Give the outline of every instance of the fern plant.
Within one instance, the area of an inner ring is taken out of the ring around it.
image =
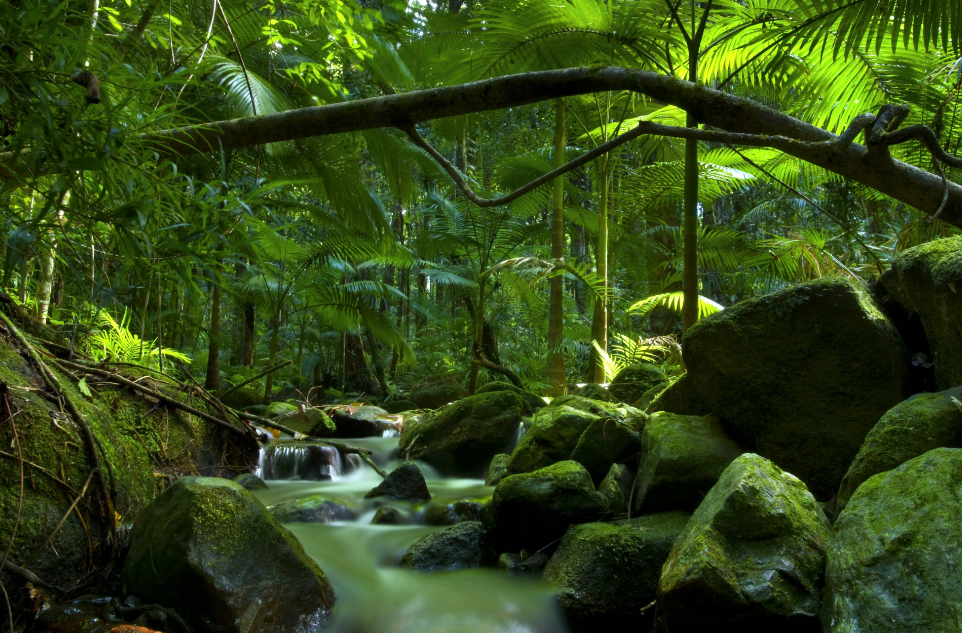
[[[155,346],[156,340],[144,340],[128,329],[130,317],[126,308],[119,322],[112,317],[107,310],[101,309],[95,319],[97,329],[92,332],[88,338],[88,352],[92,359],[98,362],[120,362],[134,364],[152,368],[158,368],[161,353],[166,359],[174,359],[187,364],[191,361],[189,356],[175,349]]]

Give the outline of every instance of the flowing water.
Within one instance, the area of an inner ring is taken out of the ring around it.
[[[311,442],[279,442],[266,447],[262,453],[259,473],[270,488],[254,492],[268,507],[286,501],[319,495],[341,501],[354,509],[356,520],[327,523],[285,523],[330,579],[338,599],[327,631],[369,633],[439,633],[446,632],[563,633],[567,630],[548,584],[492,569],[427,572],[414,572],[397,567],[397,560],[412,543],[442,527],[420,524],[423,508],[409,503],[362,497],[382,480],[373,470],[352,455],[346,456]],[[429,465],[417,463],[424,474],[434,502],[450,503],[459,499],[488,499],[494,488],[484,485],[483,480],[440,477]],[[390,472],[396,465],[397,437],[344,440],[350,444],[372,449],[375,461]],[[412,513],[411,525],[371,525],[371,519],[382,504]]]

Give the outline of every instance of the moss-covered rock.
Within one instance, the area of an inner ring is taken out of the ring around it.
[[[404,425],[399,445],[400,453],[408,458],[422,460],[429,463],[444,474],[464,476],[481,476],[493,456],[506,450],[516,435],[522,418],[523,400],[517,394],[507,391],[497,391],[465,398],[441,410],[424,416],[415,424]]]
[[[330,523],[334,521],[349,521],[355,519],[357,515],[354,504],[342,499],[320,495],[313,495],[280,502],[270,508],[271,513],[280,523]]]
[[[582,397],[600,401],[603,402],[612,402],[612,396],[608,389],[597,383],[588,383],[575,391],[574,394]]]
[[[897,255],[890,269],[883,273],[880,281],[885,290],[900,304],[910,312],[918,314],[933,355],[938,388],[946,389],[962,384],[962,321],[959,317],[962,312],[962,255],[962,237],[952,237],[933,241],[905,250]]]
[[[330,415],[336,429],[334,436],[340,438],[373,437],[379,437],[393,424],[387,411],[379,407],[371,405],[363,405],[358,407],[347,406],[332,408]]]
[[[654,386],[644,393],[637,403],[638,407],[649,413],[664,411],[684,415],[704,416],[712,413],[712,408],[697,392],[689,375],[685,373],[671,381]]]
[[[530,473],[506,476],[496,488],[491,502],[485,506],[483,516],[486,523],[493,528],[494,541],[499,551],[538,550],[562,536],[569,525],[597,520],[607,511],[607,499],[595,489],[589,473],[578,462],[566,460]]]
[[[608,473],[598,486],[597,490],[605,496],[608,506],[608,515],[612,517],[619,517],[627,512],[633,477],[632,471],[624,465],[615,463],[611,465]]]
[[[448,381],[440,381],[431,383],[420,385],[412,391],[410,399],[417,404],[417,408],[428,409],[436,409],[465,397],[468,393],[462,386],[456,383]]]
[[[755,454],[744,454],[731,463],[697,509],[676,541],[662,569],[658,590],[659,617],[672,633],[766,631],[805,632],[818,630],[817,619],[821,605],[825,556],[830,530],[828,521],[803,483],[768,460]]]
[[[477,521],[466,521],[440,530],[421,539],[411,546],[402,556],[399,563],[401,567],[421,571],[449,570],[479,567],[488,559],[487,532],[482,523]]]
[[[613,401],[633,404],[648,390],[668,380],[662,369],[656,365],[642,362],[635,364],[620,371],[612,380],[608,387]]]
[[[523,415],[527,416],[533,415],[535,411],[546,406],[545,400],[536,394],[505,382],[498,382],[494,381],[488,383],[477,389],[476,394],[489,393],[500,391],[508,391],[516,394],[520,396],[524,403]]]
[[[962,620],[962,578],[958,569],[962,545],[962,449],[938,448],[910,460],[893,470],[873,476],[861,485],[837,519],[829,547],[822,624],[825,633],[848,633],[858,631],[877,633],[900,633],[910,631],[957,631]]]
[[[597,418],[583,431],[570,455],[570,459],[577,461],[583,465],[591,475],[593,480],[598,483],[606,476],[613,463],[635,463],[641,446],[641,433],[634,427],[624,422],[607,418]]]
[[[835,512],[840,512],[860,485],[872,476],[895,468],[912,458],[917,457],[935,448],[943,447],[962,448],[962,411],[957,403],[962,397],[962,386],[941,392],[918,394],[897,405],[885,413],[869,433],[840,485]]]
[[[636,482],[633,499],[633,512],[636,514],[669,510],[694,510],[731,462],[743,452],[726,434],[717,416],[684,416],[666,412],[658,412],[651,416],[642,434]]]
[[[233,480],[244,488],[249,491],[268,489],[268,485],[259,477],[251,473],[243,473],[233,478]]]
[[[268,405],[266,409],[266,417],[273,418],[278,418],[298,411],[298,407],[294,404],[287,402],[273,402]]]
[[[869,430],[888,409],[903,400],[909,364],[906,349],[898,333],[862,287],[843,279],[825,279],[802,284],[762,297],[750,299],[707,317],[688,329],[683,341],[683,353],[693,385],[715,414],[728,421],[745,445],[802,479],[819,499],[831,498]]]
[[[488,499],[477,499],[468,498],[459,499],[449,503],[434,501],[426,505],[423,512],[423,520],[426,525],[437,525],[441,526],[452,525],[467,521],[479,521],[481,517],[481,508]]]
[[[571,526],[544,570],[543,578],[557,586],[558,598],[567,618],[578,628],[590,626],[592,630],[642,630],[643,625],[651,621],[651,612],[644,613],[640,610],[655,600],[660,570],[678,536],[684,528],[690,515],[684,512],[668,512],[615,523],[590,523]]]
[[[392,414],[419,409],[418,408],[417,404],[411,400],[407,399],[403,399],[401,400],[396,400],[385,403],[383,407],[385,411]]]
[[[531,472],[569,458],[581,436],[591,423],[599,419],[596,415],[567,406],[553,406],[541,409],[536,415],[533,424],[524,434],[511,454],[505,471],[508,475]]]
[[[491,459],[485,481],[485,486],[497,486],[506,474],[507,465],[510,455],[503,453],[499,453]]]
[[[305,408],[303,412],[297,409],[279,416],[276,421],[296,432],[313,437],[324,438],[329,438],[337,435],[337,427],[331,418],[320,408]]]
[[[268,633],[315,630],[324,626],[334,602],[333,590],[320,568],[309,558],[293,535],[278,523],[255,497],[235,483],[225,479],[186,477],[178,480],[156,499],[138,519],[132,533],[130,550],[123,569],[123,583],[127,592],[146,602],[163,604],[186,614],[194,630],[209,631],[234,630],[248,609],[263,609],[261,632]]]
[[[624,422],[641,430],[647,417],[643,412],[625,404],[602,402],[572,394],[556,398],[550,402],[549,407],[560,407],[565,406],[600,417],[606,417]]]

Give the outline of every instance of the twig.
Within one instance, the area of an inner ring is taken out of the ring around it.
[[[163,402],[168,405],[177,408],[229,430],[234,433],[249,439],[250,435],[247,429],[238,427],[226,421],[222,420],[179,401],[175,398],[168,396],[116,374],[102,369],[81,365],[67,361],[59,360],[59,364],[89,373],[107,378]]]
[[[280,369],[289,365],[294,361],[289,360],[276,365],[232,387],[218,396],[221,400],[222,399],[231,393],[263,377]]]
[[[116,517],[113,504],[112,491],[107,483],[98,451],[95,438],[87,422],[68,394],[63,390],[57,378],[41,359],[31,344],[6,314],[0,311],[0,318],[24,348],[27,355],[36,367],[44,381],[51,390],[61,398],[67,410],[81,429],[81,433],[88,455],[93,470],[96,474],[102,498],[104,518],[112,537],[116,529]],[[60,361],[82,369],[84,367],[65,361]],[[115,546],[117,539],[112,539]]]

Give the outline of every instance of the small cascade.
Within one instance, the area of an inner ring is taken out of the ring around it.
[[[324,444],[301,442],[281,442],[265,446],[261,451],[258,468],[258,476],[266,480],[284,480],[327,481],[334,480],[357,469],[361,462],[356,455],[342,456],[336,448]]]

